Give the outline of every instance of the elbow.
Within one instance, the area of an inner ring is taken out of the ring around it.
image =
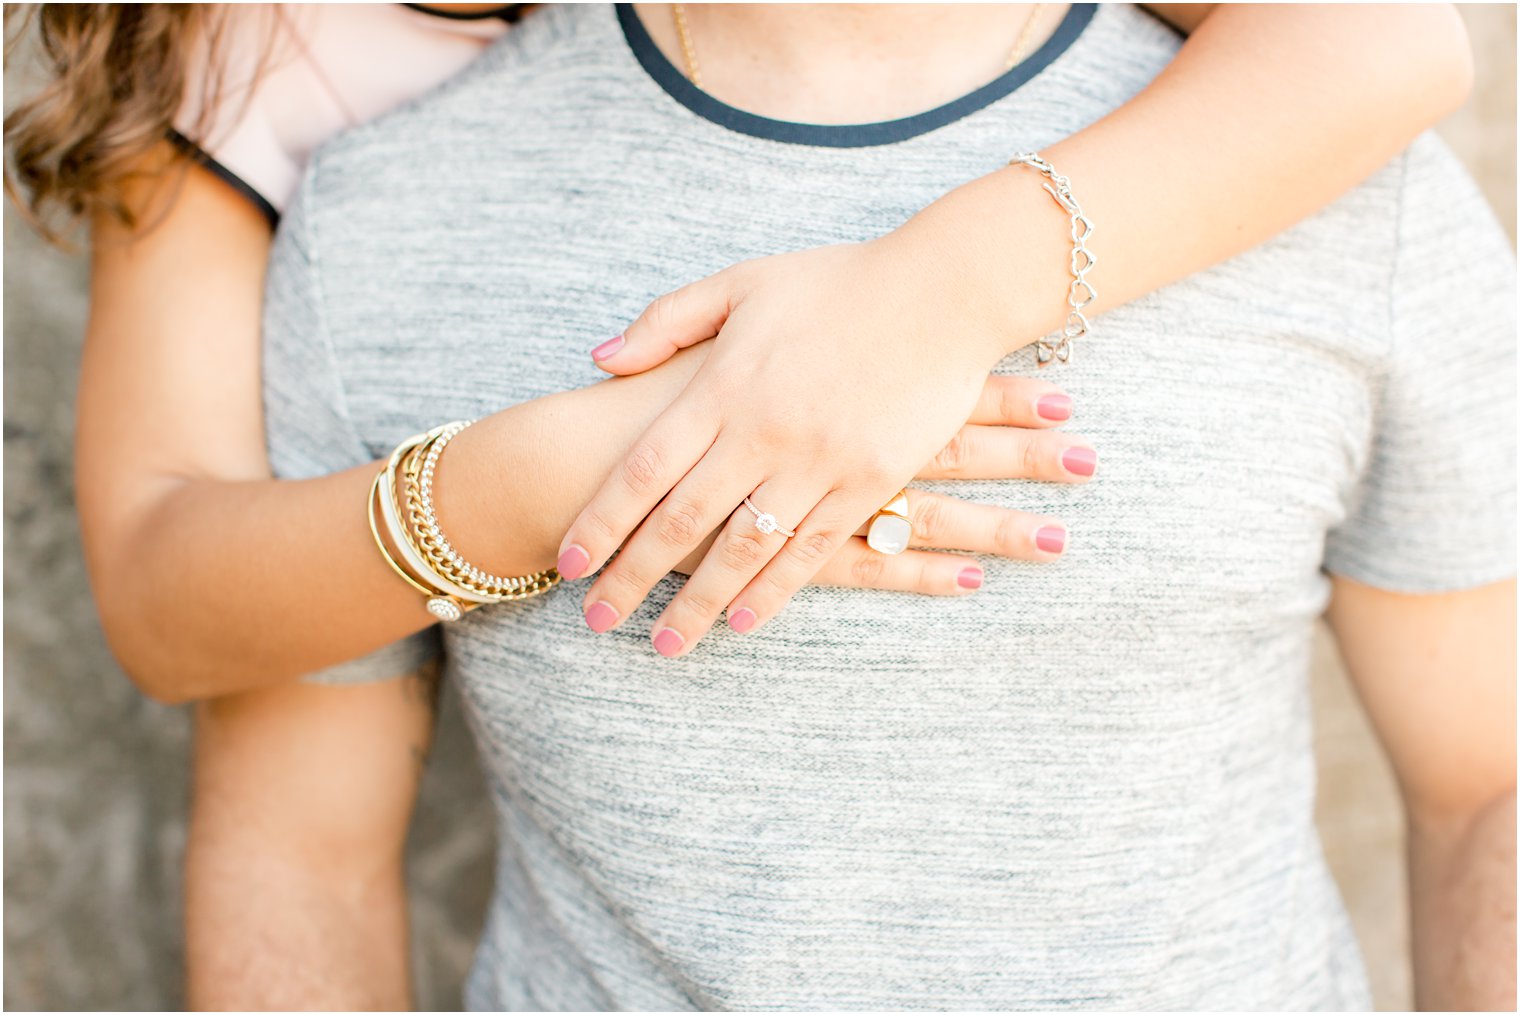
[[[170,706],[186,705],[198,700],[197,696],[172,683],[137,675],[129,671],[129,676],[133,683],[144,696],[161,705]]]
[[[205,696],[196,693],[183,682],[175,680],[172,676],[161,675],[155,671],[149,671],[129,668],[125,671],[132,682],[143,695],[159,704],[170,706],[178,706],[193,703]]]
[[[160,653],[144,647],[152,641],[123,620],[108,620],[108,610],[101,608],[101,624],[110,650],[131,683],[146,697],[160,704],[174,706],[190,703],[199,697],[191,681]]]
[[[175,640],[166,636],[151,619],[132,607],[139,597],[108,582],[97,582],[95,598],[100,625],[108,647],[129,680],[147,698],[164,705],[183,705],[207,696],[194,666],[188,665],[181,652],[172,650]]]
[[[1406,794],[1406,813],[1412,843],[1426,843],[1441,849],[1448,849],[1468,841],[1475,835],[1494,826],[1514,827],[1516,808],[1516,786],[1512,776],[1482,781],[1453,792],[1423,798]]]

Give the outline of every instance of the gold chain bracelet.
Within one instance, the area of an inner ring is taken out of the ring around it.
[[[462,588],[495,601],[517,601],[538,595],[554,586],[561,579],[553,568],[523,576],[503,577],[489,573],[469,563],[451,545],[438,523],[432,499],[432,483],[439,459],[450,441],[470,423],[457,421],[432,431],[428,439],[409,453],[402,464],[407,510],[408,532],[417,548],[436,572]]]
[[[553,568],[518,578],[502,578],[484,573],[458,557],[437,526],[431,503],[431,469],[426,471],[427,486],[422,485],[428,452],[446,443],[469,423],[454,423],[412,437],[398,445],[371,485],[367,511],[371,534],[386,564],[412,587],[426,596],[426,610],[439,619],[450,623],[484,604],[525,599],[551,589],[561,579]],[[380,505],[386,533],[405,564],[396,560],[382,535],[375,518],[375,503]],[[404,485],[406,506],[404,518],[397,486]],[[437,454],[430,459],[436,468]]]

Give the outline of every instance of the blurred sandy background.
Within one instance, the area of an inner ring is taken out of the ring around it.
[[[173,1009],[182,1006],[179,868],[184,839],[190,714],[142,700],[112,662],[95,624],[78,547],[70,468],[74,375],[85,313],[85,264],[43,247],[6,207],[4,242],[5,713],[4,718],[4,1004],[7,1009]],[[1406,1010],[1410,1003],[1401,824],[1391,777],[1345,684],[1328,641],[1322,638],[1315,681],[1322,780],[1320,818],[1329,854],[1363,942],[1380,1009]],[[490,881],[491,825],[467,732],[449,700],[409,849],[420,1006],[426,1009],[455,1009]],[[1472,101],[1440,128],[1481,183],[1513,240],[1515,235],[1515,6],[1462,5],[1476,51],[1479,83]]]

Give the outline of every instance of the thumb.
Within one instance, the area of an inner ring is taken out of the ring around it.
[[[727,272],[721,272],[656,298],[622,334],[596,347],[591,354],[597,365],[610,373],[620,375],[637,374],[662,363],[677,351],[716,336],[729,316],[733,299],[732,279]]]

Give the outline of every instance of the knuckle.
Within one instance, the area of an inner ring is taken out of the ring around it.
[[[869,460],[869,468],[867,474],[867,482],[873,486],[883,488],[890,487],[893,491],[905,485],[910,477],[905,477],[901,462],[893,460],[888,449],[883,449],[881,453]]]
[[[663,459],[658,449],[651,442],[639,441],[626,455],[620,468],[620,474],[623,482],[630,491],[640,495],[647,494],[652,488],[660,475]]]
[[[701,533],[701,522],[702,514],[697,505],[685,500],[675,500],[662,507],[656,522],[656,532],[663,542],[674,548],[684,548],[697,541]]]
[[[724,541],[723,552],[725,565],[731,570],[745,572],[754,571],[767,557],[761,536],[757,531],[730,533]]]
[[[594,541],[612,543],[620,542],[620,537],[627,534],[617,532],[608,518],[598,509],[588,509],[583,519],[583,523],[594,537]]]
[[[942,533],[945,523],[944,514],[948,505],[937,497],[926,495],[921,495],[916,498],[917,507],[913,515],[913,533],[917,541],[932,544]]]
[[[646,593],[651,585],[637,568],[620,558],[615,564],[604,572],[603,580],[611,584],[616,591],[614,596],[608,597],[620,601],[639,601]]]
[[[649,305],[645,312],[646,322],[653,330],[660,331],[674,327],[679,319],[679,313],[682,300],[679,289],[660,295]]]
[[[745,435],[748,453],[762,458],[773,455],[776,448],[787,448],[800,457],[812,459],[822,451],[824,436],[820,427],[790,407],[768,406],[760,417],[753,421]],[[737,386],[729,393],[734,396],[749,394],[742,386]]]
[[[1022,443],[1021,463],[1022,475],[1026,477],[1034,477],[1040,475],[1043,471],[1042,466],[1044,457],[1043,452],[1043,442],[1025,437]]]
[[[704,619],[715,617],[722,610],[722,604],[706,591],[700,588],[693,588],[692,584],[688,583],[679,596],[679,604],[685,613]]]
[[[784,581],[771,569],[761,571],[758,581],[763,588],[762,600],[770,604],[772,609],[780,608],[778,604],[783,604],[795,593],[795,588]]]
[[[997,402],[998,419],[1005,421],[1012,421],[1023,417],[1026,412],[1026,397],[1016,384],[1004,382],[1000,384]]]
[[[880,584],[884,574],[887,561],[886,557],[874,551],[868,551],[860,554],[851,564],[850,572],[852,581],[862,587],[874,587]]]
[[[1027,548],[1020,517],[1010,512],[1002,515],[994,529],[993,544],[998,554],[1008,556],[1019,554]]]
[[[835,548],[835,540],[832,532],[822,531],[815,531],[799,535],[793,539],[793,549],[795,556],[808,566],[821,566],[832,554]]]
[[[935,457],[935,465],[938,471],[948,477],[954,477],[964,471],[970,453],[969,442],[963,429],[953,437]]]

